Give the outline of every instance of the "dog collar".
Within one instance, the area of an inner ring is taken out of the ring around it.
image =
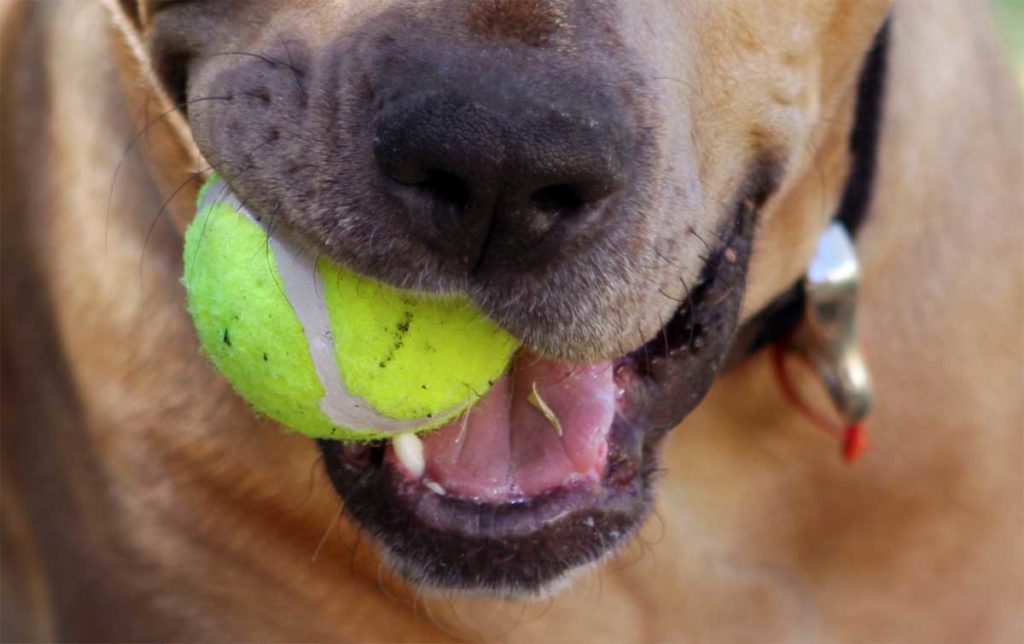
[[[786,398],[815,424],[841,440],[845,459],[853,462],[866,446],[863,422],[871,408],[872,390],[869,373],[858,346],[856,330],[856,305],[860,271],[853,240],[865,220],[873,192],[888,59],[890,19],[886,19],[866,57],[858,82],[855,118],[849,139],[852,163],[838,212],[820,239],[816,253],[805,275],[744,324],[737,332],[727,364],[733,366],[768,345],[772,345],[776,372]],[[841,425],[830,422],[807,405],[793,387],[786,368],[786,353],[794,353],[811,368],[825,385],[841,420]]]

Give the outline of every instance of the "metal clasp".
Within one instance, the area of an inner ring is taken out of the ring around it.
[[[852,241],[844,226],[833,222],[824,232],[805,278],[806,301],[804,318],[792,339],[791,347],[800,353],[823,381],[835,406],[847,425],[851,425],[863,419],[871,409],[873,393],[870,375],[857,341],[856,327],[857,297],[860,275],[860,267]]]

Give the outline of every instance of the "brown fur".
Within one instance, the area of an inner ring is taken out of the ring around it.
[[[558,28],[561,14],[550,0],[484,0],[471,6],[468,24],[471,31],[487,38],[501,37],[519,41],[534,46],[538,46],[548,42],[552,32]]]
[[[468,598],[426,598],[394,579],[339,509],[309,441],[257,420],[197,352],[179,284],[181,237],[195,190],[183,189],[158,218],[159,206],[203,163],[165,119],[151,129],[122,164],[108,217],[111,180],[133,134],[163,110],[100,5],[76,0],[6,6],[2,23],[3,399],[3,640],[312,640],[441,641],[455,636],[523,641],[670,641],[1017,642],[1024,631],[1022,384],[1024,377],[1021,197],[1022,124],[1017,91],[994,49],[980,0],[898,2],[876,197],[858,245],[865,270],[861,317],[864,344],[877,381],[878,407],[870,422],[874,445],[861,466],[843,467],[829,444],[782,400],[763,353],[725,375],[667,445],[657,515],[628,551],[550,602],[527,604]],[[744,310],[755,312],[801,272],[844,182],[854,74],[844,52],[866,47],[887,2],[677,2],[641,3],[652,20],[619,25],[623,33],[643,32],[660,60],[686,60],[696,50],[708,64],[691,75],[700,177],[709,204],[727,200],[737,170],[756,149],[785,150],[789,168],[760,233]],[[292,3],[277,24],[299,23],[311,34],[381,3]],[[661,38],[675,19],[697,26],[693,43]],[[691,97],[683,84],[666,82],[663,92]],[[271,13],[279,2],[250,3]],[[783,17],[800,15],[804,32]]]

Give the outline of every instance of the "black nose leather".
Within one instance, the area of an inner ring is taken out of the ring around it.
[[[613,210],[610,203],[628,179],[629,131],[620,110],[583,91],[540,101],[526,87],[512,91],[507,87],[496,95],[469,95],[453,90],[400,99],[381,111],[377,121],[374,151],[386,191],[397,202],[403,223],[432,249],[472,271],[536,266],[554,257],[586,246],[599,236]]]

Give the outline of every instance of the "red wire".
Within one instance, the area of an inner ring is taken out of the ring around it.
[[[808,405],[796,390],[791,381],[786,366],[786,349],[785,342],[779,342],[774,345],[773,354],[773,361],[777,378],[788,402],[817,427],[840,442],[842,455],[845,462],[852,463],[856,461],[870,445],[863,420],[844,427],[831,422]]]

